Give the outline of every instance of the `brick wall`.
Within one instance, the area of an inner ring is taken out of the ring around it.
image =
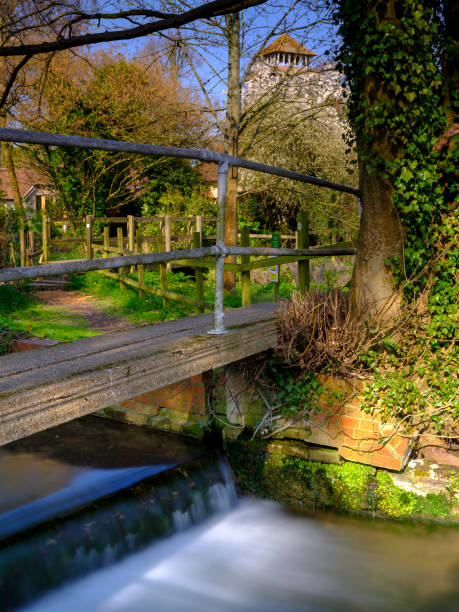
[[[13,341],[12,346],[12,352],[20,352],[44,348],[48,348],[55,345],[59,344],[59,341],[46,338],[41,338],[33,337],[31,338],[17,339]]]
[[[144,425],[166,431],[178,433],[201,439],[207,422],[207,374],[203,373],[154,391],[147,392],[138,396],[97,412],[97,415],[137,425]]]
[[[396,432],[394,424],[381,421],[376,410],[370,415],[360,409],[365,382],[357,379],[343,379],[322,376],[321,381],[324,391],[319,398],[318,407],[307,417],[296,420],[279,419],[275,422],[278,432],[273,434],[274,439],[290,440],[337,449],[341,458],[352,461],[392,470],[402,470],[410,456],[410,439]],[[228,375],[227,386],[231,391],[231,401],[226,403],[226,416],[231,426],[224,431],[224,435],[233,439],[239,434],[234,429],[234,425],[251,425],[259,420],[267,410],[263,400],[255,395],[252,389],[247,389],[247,381],[243,380],[233,371]],[[234,406],[236,395],[237,411]]]

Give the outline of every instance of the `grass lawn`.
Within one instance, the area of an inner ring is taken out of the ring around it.
[[[25,290],[19,290],[10,285],[0,286],[0,328],[25,332],[31,336],[46,337],[62,341],[71,341],[77,339],[97,335],[101,333],[89,329],[87,321],[83,316],[70,312],[66,309],[48,305],[41,302],[32,294]]]
[[[80,275],[75,275],[72,280],[72,288],[101,299],[101,303],[107,312],[115,316],[126,317],[134,324],[150,324],[160,321],[171,320],[192,315],[197,313],[197,308],[169,300],[164,306],[162,298],[146,294],[145,299],[139,299],[138,292],[128,287],[121,291],[118,281],[110,279],[96,272],[90,272]],[[168,290],[174,293],[195,298],[195,287],[193,278],[185,275],[181,272],[169,272],[168,277]],[[252,282],[252,302],[273,301],[273,283],[263,286]],[[292,278],[286,274],[280,285],[280,297],[287,298],[296,287]],[[241,307],[241,291],[238,284],[235,295],[225,295],[224,302],[225,307]],[[214,297],[214,280],[210,274],[204,283],[204,300],[213,303]],[[158,271],[145,272],[145,284],[156,287],[160,286]]]

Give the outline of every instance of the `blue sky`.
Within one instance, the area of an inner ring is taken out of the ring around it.
[[[284,31],[288,31],[294,38],[319,55],[318,60],[327,58],[323,53],[335,44],[336,32],[330,24],[322,2],[299,0],[285,3],[278,0],[271,0],[265,4],[243,11],[241,21],[244,32],[242,66],[242,71],[252,56],[261,48],[267,35],[272,32],[271,41]],[[187,42],[199,75],[214,99],[223,101],[226,90],[227,49],[224,40],[218,36],[218,28],[215,34],[197,34],[193,30],[194,25],[202,29],[204,24],[193,24],[180,30],[180,34]],[[117,46],[119,51],[133,57],[145,55],[146,39],[138,39]],[[196,91],[200,92],[200,87],[191,71],[183,72],[182,80]],[[167,45],[167,38],[158,35],[153,38],[155,46]],[[293,10],[286,13],[286,8],[294,4]],[[174,36],[177,32],[165,33]],[[200,41],[200,37],[206,39]]]

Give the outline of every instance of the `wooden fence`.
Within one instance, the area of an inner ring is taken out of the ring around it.
[[[42,236],[21,230],[19,243],[21,265],[33,265],[35,258],[39,257],[39,263],[47,264],[54,260],[63,247],[80,246],[81,256],[88,260],[99,257],[123,256],[154,252],[172,252],[176,244],[188,248],[198,248],[203,246],[203,239],[216,239],[212,231],[215,226],[216,219],[199,215],[183,217],[172,216],[138,217],[133,216],[121,217],[49,217],[46,213],[42,217]],[[212,310],[213,304],[204,300],[204,270],[214,270],[216,265],[214,256],[201,259],[184,259],[169,263],[150,264],[146,267],[159,269],[159,288],[145,284],[145,266],[141,264],[109,270],[98,270],[100,274],[119,281],[121,289],[131,288],[138,291],[140,297],[150,294],[162,297],[164,302],[174,301],[196,307],[198,311]],[[251,287],[251,270],[271,268],[275,299],[279,296],[280,266],[293,262],[298,262],[298,290],[303,294],[310,289],[310,257],[297,255],[272,256],[250,261],[250,255],[241,255],[234,261],[225,263],[225,270],[235,271],[240,277],[243,307],[252,302]],[[172,266],[194,268],[195,298],[180,295],[169,290],[167,272]],[[281,240],[294,243],[297,249],[309,249],[309,221],[307,213],[299,212],[297,218],[297,230],[295,234],[278,235]],[[251,241],[272,241],[273,234],[262,234],[250,233],[249,228],[243,227],[239,235],[240,247],[251,247]],[[320,248],[334,249],[353,248],[351,243],[345,242]],[[61,226],[61,235],[57,238],[52,238],[52,225]],[[74,236],[67,237],[67,231]]]

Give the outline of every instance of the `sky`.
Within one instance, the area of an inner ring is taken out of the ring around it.
[[[335,45],[337,38],[335,29],[330,23],[323,1],[294,0],[289,2],[278,0],[271,0],[265,4],[245,10],[241,16],[241,28],[243,32],[243,53],[241,61],[241,72],[245,69],[251,57],[285,31],[319,56],[316,61],[326,60],[325,52]],[[217,28],[209,29],[206,25],[197,22],[180,29],[179,35],[186,40],[190,54],[199,77],[213,99],[224,101],[226,94],[227,52],[226,42]],[[177,36],[177,31],[151,37],[130,41],[117,46],[119,51],[129,57],[144,57],[146,53],[146,45],[152,41],[156,48],[169,46],[168,36]],[[202,90],[196,79],[184,61],[181,75],[183,83],[198,93]],[[269,33],[272,37],[265,41]]]

